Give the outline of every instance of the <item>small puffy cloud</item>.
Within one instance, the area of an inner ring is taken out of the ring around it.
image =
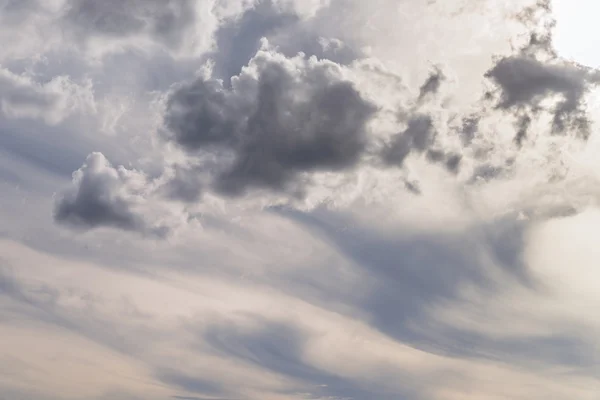
[[[148,214],[143,213],[143,206],[146,201],[145,197],[149,183],[144,174],[134,170],[129,170],[121,166],[117,168],[113,167],[101,153],[93,153],[88,156],[84,165],[74,173],[72,187],[63,193],[55,204],[54,218],[56,222],[80,230],[86,230],[102,227],[110,227],[164,237],[169,231],[167,225],[153,224],[148,220]]]
[[[527,136],[528,131],[530,127],[532,120],[531,116],[525,113],[517,119],[516,126],[518,130],[515,137],[515,141],[518,146],[521,146],[523,141]]]
[[[214,185],[222,194],[240,195],[250,188],[263,188],[283,192],[301,189],[300,174],[318,171],[344,171],[357,165],[366,149],[368,141],[368,124],[377,108],[362,96],[352,82],[345,78],[339,65],[327,60],[306,59],[301,56],[289,58],[275,52],[263,50],[258,53],[240,75],[233,78],[231,89],[225,88],[220,80],[201,78],[175,90],[168,99],[165,120],[170,139],[191,153],[216,150],[228,154],[232,160],[229,166],[217,171],[214,178]]]
[[[442,70],[437,66],[420,88],[419,93],[419,101],[423,100],[429,95],[433,95],[437,94],[439,90],[442,83],[446,78]]]

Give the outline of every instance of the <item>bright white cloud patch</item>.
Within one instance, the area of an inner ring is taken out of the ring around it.
[[[600,360],[597,279],[599,199],[595,97],[600,74],[590,62],[565,59],[566,18],[560,2],[521,0],[507,2],[429,1],[182,0],[158,1],[0,0],[0,245],[0,395],[9,399],[189,399],[284,400],[293,399],[595,399],[600,389]]]

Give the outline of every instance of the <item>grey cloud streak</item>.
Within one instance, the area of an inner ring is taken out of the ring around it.
[[[545,335],[530,334],[512,338],[495,339],[460,328],[429,325],[427,310],[429,305],[439,302],[451,301],[460,297],[460,287],[468,282],[474,284],[488,294],[497,293],[506,283],[513,287],[523,287],[534,292],[543,290],[522,259],[524,241],[528,227],[527,223],[510,218],[503,218],[462,232],[449,235],[427,234],[413,236],[409,239],[401,239],[397,235],[391,240],[368,228],[353,224],[353,229],[344,229],[348,222],[345,216],[325,211],[306,213],[276,208],[274,211],[316,230],[364,269],[365,283],[371,290],[367,293],[340,294],[333,292],[321,299],[324,304],[353,303],[365,313],[370,322],[379,329],[397,340],[434,353],[471,357],[479,359],[493,358],[530,367],[540,363],[577,368],[593,375],[596,353],[585,355],[586,339],[564,332],[550,332]],[[495,267],[510,276],[509,283],[494,279],[485,258],[494,260]],[[335,296],[349,296],[342,301]]]

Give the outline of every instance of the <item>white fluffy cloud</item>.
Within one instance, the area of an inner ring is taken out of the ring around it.
[[[415,2],[340,0],[0,1],[0,220],[0,392],[10,399],[299,399],[594,399],[598,392],[600,320],[594,314],[599,299],[594,290],[599,198],[595,99],[599,72],[566,59],[553,47],[554,13],[551,1],[514,0],[501,5],[468,0]]]

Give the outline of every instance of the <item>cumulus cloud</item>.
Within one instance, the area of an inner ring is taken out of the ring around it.
[[[341,67],[333,62],[298,56],[292,59],[270,51],[259,51],[248,67],[232,80],[232,88],[227,90],[219,80],[201,78],[174,91],[168,99],[165,123],[170,132],[170,139],[190,152],[204,151],[214,149],[226,152],[233,158],[231,165],[216,174],[214,185],[219,192],[229,195],[239,195],[249,188],[265,188],[277,191],[293,191],[301,189],[301,174],[316,171],[341,171],[355,167],[367,147],[368,122],[376,110],[375,106],[362,97],[351,81],[345,79]]]
[[[503,109],[513,109],[521,107],[529,107],[533,109],[540,107],[543,101],[554,95],[561,95],[560,99],[551,111],[553,115],[553,130],[558,133],[562,133],[576,122],[581,115],[584,97],[590,86],[598,83],[600,76],[597,71],[569,63],[561,63],[543,62],[527,56],[511,56],[498,61],[487,74],[501,89],[501,94],[497,107]]]
[[[168,228],[164,226],[154,226],[146,220],[145,214],[138,209],[145,201],[144,194],[147,190],[149,183],[146,177],[140,172],[133,170],[128,170],[123,167],[114,168],[101,153],[93,153],[88,156],[84,165],[74,173],[72,187],[61,195],[55,206],[54,217],[57,222],[78,229],[86,230],[101,227],[111,227],[161,236],[168,234]]]
[[[185,167],[178,167],[155,194],[192,205],[201,201],[202,195],[209,192],[230,198],[259,193],[298,199],[325,188],[335,197],[331,187],[352,174],[380,160],[379,166],[409,168],[408,157],[411,153],[424,155],[429,162],[441,165],[468,184],[477,176],[493,177],[484,171],[492,165],[512,165],[513,153],[501,154],[496,138],[487,134],[496,129],[492,124],[498,110],[514,114],[514,143],[522,147],[532,125],[548,102],[559,96],[551,110],[553,131],[569,128],[586,129],[589,124],[585,115],[585,96],[596,72],[568,62],[551,53],[551,25],[535,28],[528,43],[511,55],[499,57],[482,77],[495,85],[498,94],[494,109],[476,104],[473,111],[455,114],[461,125],[447,128],[451,122],[443,110],[451,103],[426,102],[436,97],[447,74],[436,66],[418,89],[418,98],[410,99],[410,92],[400,90],[396,104],[363,75],[365,66],[377,64],[372,58],[344,65],[321,57],[334,55],[310,50],[309,42],[331,50],[345,47],[342,41],[313,34],[291,38],[289,34],[310,28],[313,22],[327,17],[337,5],[333,4],[302,13],[297,5],[264,0],[226,12],[215,32],[215,49],[206,54],[210,61],[198,78],[174,86],[165,101],[162,137],[184,151]],[[544,2],[529,8],[517,16],[522,23],[531,24],[550,7]],[[383,86],[396,83],[398,77],[378,69]],[[495,161],[482,160],[483,154],[495,153]],[[401,118],[388,119],[387,112],[400,112]],[[291,48],[309,51],[296,55],[289,53]],[[408,180],[421,187],[414,178],[403,177]],[[471,172],[459,176],[464,169]]]

